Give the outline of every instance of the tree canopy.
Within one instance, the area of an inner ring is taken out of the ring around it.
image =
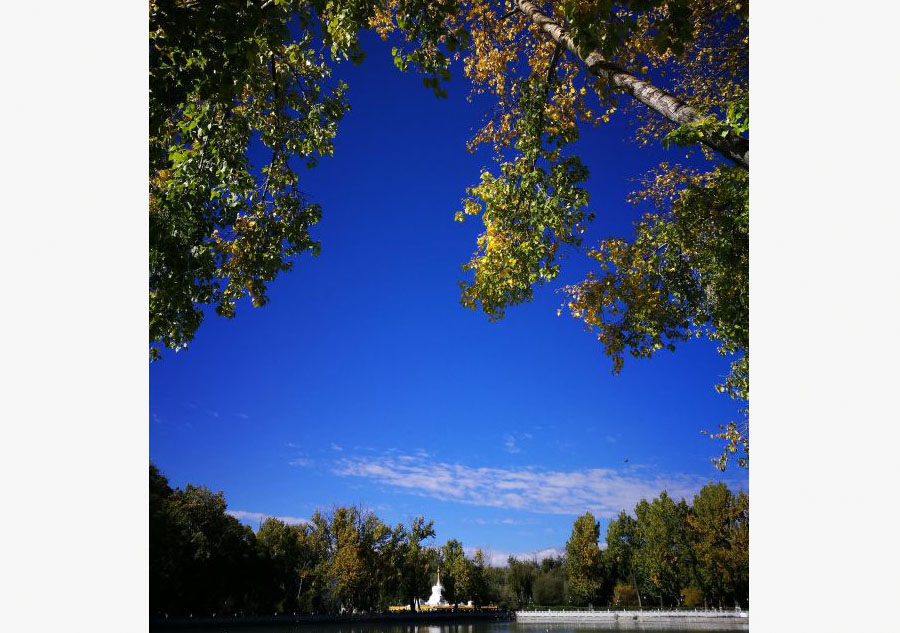
[[[566,544],[567,572],[570,593],[577,604],[593,604],[598,598],[601,586],[601,551],[599,547],[600,525],[589,511],[575,520],[570,538]]]

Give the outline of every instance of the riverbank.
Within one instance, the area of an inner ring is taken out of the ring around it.
[[[150,618],[150,630],[161,630],[203,628],[223,626],[234,627],[284,626],[326,624],[377,624],[381,623],[400,624],[417,624],[480,621],[508,621],[512,619],[512,612],[495,611],[483,612],[417,612],[406,612],[332,616],[324,615],[292,615],[288,614],[265,616],[223,616],[155,618]]]
[[[704,611],[700,610],[658,611],[649,610],[635,611],[598,611],[551,611],[515,611],[515,618],[518,623],[526,624],[583,623],[614,624],[620,627],[632,624],[637,625],[649,624],[682,627],[698,625],[704,627],[712,625],[745,630],[749,628],[749,611]]]

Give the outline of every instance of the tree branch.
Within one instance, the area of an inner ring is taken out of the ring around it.
[[[570,33],[558,23],[541,12],[537,6],[528,0],[515,0],[519,10],[558,44],[565,46],[571,53],[585,65],[590,73],[604,79],[611,85],[623,91],[672,122],[681,125],[697,122],[701,118],[699,113],[679,98],[634,75],[623,68],[606,60],[596,48],[586,56],[582,55]],[[740,166],[749,170],[749,140],[734,133],[730,133],[724,138],[714,134],[707,134],[701,142]]]

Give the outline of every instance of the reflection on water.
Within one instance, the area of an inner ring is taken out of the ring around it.
[[[638,622],[624,618],[614,622],[568,623],[525,623],[482,621],[474,623],[454,624],[363,623],[347,624],[277,624],[258,626],[237,625],[233,622],[224,622],[220,625],[190,629],[204,633],[594,633],[598,631],[680,631],[684,633],[707,633],[715,631],[749,631],[748,620],[718,620],[707,622],[673,623],[657,622]]]

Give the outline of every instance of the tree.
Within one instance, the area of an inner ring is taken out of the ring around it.
[[[600,530],[599,524],[591,513],[587,512],[576,519],[569,539],[566,544],[566,569],[570,595],[577,604],[592,604],[597,601],[602,584],[601,569],[601,552],[598,545]]]
[[[541,563],[534,582],[533,593],[535,604],[545,606],[566,604],[566,559],[562,557],[544,559]]]
[[[682,601],[685,607],[695,607],[703,603],[703,593],[698,587],[686,587],[681,590],[681,595]]]
[[[606,553],[616,568],[618,577],[623,580],[630,582],[634,589],[638,604],[642,608],[640,590],[635,571],[635,555],[641,544],[636,521],[623,510],[618,516],[608,524],[606,541],[607,545]]]
[[[315,612],[321,610],[321,596],[319,591],[323,585],[322,579],[320,575],[326,563],[328,550],[324,537],[317,528],[317,523],[313,520],[309,524],[297,528],[295,533],[298,543],[299,558],[297,572],[299,579],[297,590],[298,609],[304,612]],[[313,519],[320,516],[317,512]]]
[[[320,541],[314,532],[313,524],[289,525],[278,519],[270,517],[262,522],[256,534],[256,541],[264,555],[267,579],[275,584],[274,593],[277,597],[274,601],[282,611],[304,611],[308,612],[313,610],[311,592],[316,583],[315,576],[317,569],[324,559],[325,552]]]
[[[297,527],[288,525],[278,519],[270,517],[262,522],[256,534],[256,541],[264,553],[272,574],[271,578],[281,599],[281,612],[297,608],[302,587],[301,571],[303,564],[300,541]]]
[[[536,569],[537,565],[532,561],[520,561],[514,557],[510,556],[507,563],[507,586],[508,596],[517,608],[524,608],[533,603],[533,587],[536,574]]]
[[[470,595],[476,608],[479,608],[490,601],[488,589],[488,581],[486,577],[484,556],[482,550],[479,548],[475,550],[470,570]]]
[[[430,590],[430,581],[431,575],[436,569],[427,549],[423,545],[424,540],[435,537],[433,521],[426,522],[424,516],[413,517],[408,527],[400,524],[394,529],[400,536],[401,565],[400,570],[402,592],[411,610],[416,610],[416,599],[428,594]]]
[[[161,614],[170,611],[178,596],[181,589],[181,570],[179,534],[179,528],[172,519],[168,505],[173,491],[166,478],[152,462],[149,469],[149,596],[151,613]]]
[[[160,614],[214,613],[221,610],[243,609],[251,606],[253,589],[249,582],[255,578],[256,562],[255,538],[251,530],[226,513],[225,497],[222,492],[214,493],[205,487],[188,485],[183,489],[171,489],[165,477],[151,463],[150,468],[150,557],[151,611]]]
[[[609,238],[588,253],[600,267],[600,275],[590,274],[583,282],[567,287],[569,311],[592,329],[596,329],[601,343],[613,359],[615,372],[622,369],[625,353],[647,359],[662,348],[674,349],[675,342],[701,336],[718,341],[721,354],[735,355],[730,374],[717,389],[744,403],[749,399],[749,235],[748,174],[740,169],[719,167],[708,173],[664,165],[644,181],[643,189],[633,196],[635,202],[649,202],[653,208],[636,227],[636,239]],[[745,405],[742,420],[724,425],[716,436],[727,444],[715,462],[723,471],[731,455],[742,449],[737,461],[743,466],[748,464],[749,440]]]
[[[644,193],[660,204],[637,225],[634,239],[610,238],[589,252],[601,272],[567,288],[569,312],[596,332],[617,373],[621,371],[625,353],[642,358],[698,335],[719,341],[721,353],[735,356],[731,376],[717,389],[745,402],[748,396],[747,279],[747,212],[749,156],[748,43],[748,3],[735,0],[638,0],[570,1],[539,6],[527,0],[498,3],[470,0],[434,5],[423,0],[391,0],[377,9],[372,22],[384,38],[397,29],[405,36],[404,46],[395,49],[395,63],[401,68],[415,67],[429,76],[423,81],[441,95],[452,59],[460,57],[474,93],[494,96],[492,114],[470,143],[470,150],[485,143],[493,147],[497,170],[484,169],[456,218],[480,214],[486,231],[478,238],[476,253],[464,267],[472,276],[461,284],[463,305],[481,309],[492,319],[502,318],[507,308],[531,300],[534,287],[557,278],[560,247],[578,245],[592,216],[584,188],[588,169],[565,151],[579,137],[579,128],[606,120],[621,106],[634,112],[638,140],[702,148],[709,158],[722,157],[726,161],[702,172],[662,163]],[[716,462],[723,469],[734,452],[745,467],[749,446],[746,415],[712,435],[726,442]],[[648,77],[671,78],[669,92],[657,86]]]
[[[391,541],[390,529],[374,514],[352,506],[335,508],[327,525],[327,537],[329,541],[329,555],[327,564],[330,592],[340,610],[353,611],[371,611],[378,602],[379,572],[384,564],[384,548]],[[324,523],[321,518],[314,516],[314,522]]]
[[[343,82],[328,82],[331,71],[320,48],[330,46],[332,58],[362,59],[355,34],[344,31],[340,24],[347,9],[334,13],[324,2],[296,0],[215,0],[150,0],[150,174],[150,327],[151,357],[159,357],[160,347],[183,348],[190,342],[202,320],[204,306],[212,306],[219,315],[234,316],[237,301],[247,295],[256,306],[267,302],[266,287],[279,272],[291,269],[295,256],[308,251],[317,254],[319,245],[308,232],[321,216],[320,206],[306,202],[290,159],[299,157],[312,167],[320,156],[331,155],[338,122],[348,109]],[[265,147],[269,157],[260,164],[250,164],[249,148],[257,140]]]
[[[696,561],[696,574],[699,585],[705,595],[720,602],[731,599],[746,604],[749,569],[749,524],[748,497],[742,492],[735,496],[724,483],[712,484],[705,485],[694,499],[691,510],[687,518],[690,529],[694,554]]]
[[[441,559],[442,583],[444,587],[444,596],[447,602],[455,606],[471,594],[471,563],[466,557],[461,543],[455,539],[450,539],[441,549]]]
[[[509,582],[508,573],[508,569],[487,565],[484,570],[486,602],[500,606],[501,608],[514,605],[514,598],[512,590],[508,588]]]
[[[613,604],[618,607],[630,606],[636,604],[640,604],[639,597],[634,585],[621,581],[615,585],[613,593]]]
[[[642,570],[642,575],[651,591],[657,594],[662,608],[665,598],[676,604],[679,600],[682,586],[691,555],[687,529],[688,506],[683,500],[676,504],[664,491],[650,503],[642,499],[635,508],[637,520],[636,526],[641,543],[639,548],[635,551],[634,562],[637,567]]]

